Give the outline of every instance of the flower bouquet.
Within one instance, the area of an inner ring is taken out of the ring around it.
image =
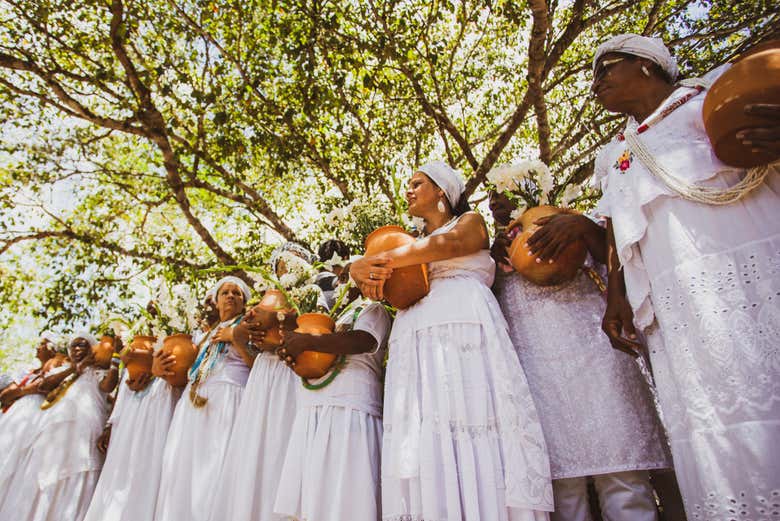
[[[509,197],[518,207],[511,214],[512,222],[506,227],[511,237],[514,229],[519,227],[519,232],[513,239],[508,251],[508,256],[514,269],[529,281],[542,286],[560,284],[574,277],[585,259],[587,250],[583,241],[576,241],[565,248],[554,263],[538,263],[526,245],[527,241],[540,228],[534,222],[544,217],[561,213],[576,213],[575,211],[564,207],[569,205],[578,197],[579,189],[576,185],[568,185],[559,197],[562,207],[550,206],[554,183],[554,179],[547,165],[536,159],[515,164],[497,167],[487,174],[487,179],[496,189]]]

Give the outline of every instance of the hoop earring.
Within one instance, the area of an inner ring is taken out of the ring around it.
[[[441,213],[445,213],[446,209],[446,208],[442,200],[439,200],[437,204],[437,210]]]
[[[646,75],[644,76],[650,77],[650,73],[646,66],[644,65],[642,65],[641,68],[642,72]]]

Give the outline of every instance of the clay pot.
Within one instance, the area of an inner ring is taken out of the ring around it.
[[[296,359],[294,369],[295,373],[305,378],[313,379],[320,378],[326,374],[338,355],[327,353],[322,353],[314,351],[303,351]],[[294,331],[309,334],[316,336],[333,332],[335,327],[335,323],[331,317],[322,313],[307,313],[300,315],[297,319],[298,328]]]
[[[139,335],[134,337],[127,349],[123,353],[121,357],[125,365],[128,372],[128,381],[134,381],[143,374],[151,372],[153,353],[153,347],[156,342],[156,337],[150,336]]]
[[[410,306],[428,294],[430,288],[427,273],[427,266],[423,264],[394,269],[389,279],[385,281],[383,290],[385,298],[392,306],[398,309],[404,309]],[[365,255],[368,256],[393,249],[414,242],[415,238],[399,226],[390,225],[378,228],[365,238]]]
[[[515,270],[532,283],[542,286],[557,285],[573,279],[582,265],[587,255],[587,248],[583,241],[579,240],[571,244],[556,258],[555,262],[551,264],[547,262],[537,263],[535,255],[529,255],[529,250],[524,245],[539,227],[533,224],[536,220],[546,216],[562,213],[577,213],[571,210],[548,206],[538,206],[525,211],[519,219],[512,223],[508,229],[515,226],[519,222],[522,227],[522,231],[511,243],[508,254],[511,263]]]
[[[279,330],[278,314],[280,311],[284,313],[290,313],[292,310],[284,295],[281,291],[274,289],[268,289],[261,300],[254,308],[256,312],[256,321],[262,324],[262,328],[266,331],[264,343],[272,345],[282,345],[282,337]]]
[[[187,334],[175,334],[166,337],[163,341],[162,350],[163,354],[172,354],[176,357],[173,367],[174,376],[165,377],[165,379],[171,386],[180,387],[186,385],[188,378],[188,370],[194,362],[197,355],[197,351],[192,341],[192,337]]]
[[[765,118],[745,115],[744,111],[745,105],[757,103],[777,103],[780,98],[780,40],[772,40],[754,48],[738,58],[733,65],[714,82],[708,91],[703,104],[702,113],[705,129],[712,145],[716,156],[727,165],[743,168],[749,168],[770,163],[780,158],[778,154],[767,151],[753,152],[750,146],[745,146],[735,136],[740,130],[756,127],[765,127],[770,125],[771,121]]]
[[[109,368],[114,351],[114,338],[105,334],[100,339],[99,343],[92,347],[96,362],[97,365],[104,368]]]

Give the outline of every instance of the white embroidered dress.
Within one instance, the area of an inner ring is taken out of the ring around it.
[[[777,519],[780,500],[780,292],[780,177],[776,170],[769,174],[764,184],[742,199],[722,207],[689,202],[674,194],[636,159],[622,172],[618,161],[626,146],[615,139],[598,154],[595,170],[604,190],[598,212],[612,218],[615,238],[637,327],[645,329],[660,400],[662,417],[668,433],[677,474],[689,520]],[[733,185],[744,172],[724,165],[715,157],[703,127],[701,111],[704,94],[698,95],[639,136],[658,162],[680,179],[721,188]],[[679,88],[656,112],[691,90]],[[636,129],[637,121],[629,121],[629,126]]]
[[[381,515],[380,469],[382,434],[382,365],[387,337],[390,330],[390,318],[382,304],[360,298],[349,305],[336,322],[336,330],[359,330],[368,332],[376,339],[377,346],[374,352],[348,356],[345,367],[329,385],[319,390],[302,389],[299,395],[299,404],[280,480],[274,511],[296,520],[339,521],[350,519],[365,521],[377,521]],[[319,380],[312,380],[313,384],[321,383],[328,375]]]
[[[105,370],[89,367],[75,381],[60,400],[42,414],[25,455],[19,466],[19,471],[13,479],[13,490],[0,507],[0,519],[19,521],[52,521],[57,520],[82,521],[86,513],[104,460],[95,445],[102,431],[108,412],[108,405],[105,394],[100,391],[99,384],[106,374]]]
[[[665,436],[655,407],[652,393],[637,364],[631,357],[612,348],[600,327],[606,303],[595,285],[582,270],[572,281],[556,286],[537,286],[515,272],[503,273],[499,271],[495,287],[497,297],[509,325],[509,331],[527,378],[541,422],[549,452],[552,478],[558,479],[628,471],[671,467]]]
[[[216,498],[219,472],[225,457],[249,370],[239,354],[230,346],[227,353],[217,361],[197,390],[198,395],[208,400],[203,407],[196,408],[190,398],[191,381],[184,389],[175,409],[163,451],[162,471],[154,521],[206,521]],[[231,326],[236,320],[232,319],[217,325],[209,334],[202,349],[207,349],[213,336],[219,328]],[[208,364],[208,356],[201,363]]]
[[[85,521],[122,521],[153,520],[160,483],[164,448],[170,423],[181,390],[173,387],[161,378],[155,378],[143,391],[133,392],[125,383],[126,371],[124,371],[115,405],[108,422],[112,427],[110,441],[105,461]]]
[[[549,464],[541,427],[524,374],[507,331],[507,324],[489,287],[493,281],[495,266],[487,249],[476,254],[429,263],[430,293],[413,306],[398,312],[390,337],[384,406],[384,431],[382,457],[382,506],[384,521],[509,521],[546,519],[553,506]],[[438,234],[451,230],[457,220],[432,232]]]

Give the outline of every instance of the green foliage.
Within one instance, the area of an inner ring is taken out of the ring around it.
[[[769,1],[700,1],[515,2],[503,0],[422,1],[216,0],[0,0],[0,214],[0,296],[3,300],[1,346],[31,345],[32,339],[16,337],[19,332],[47,326],[65,332],[96,320],[98,302],[120,313],[152,296],[140,280],[195,284],[200,291],[217,275],[204,271],[214,266],[263,265],[274,245],[285,238],[316,244],[335,233],[323,216],[358,199],[372,201],[392,222],[401,220],[406,179],[416,166],[430,159],[444,159],[464,172],[475,197],[487,171],[498,164],[539,157],[552,167],[556,193],[589,177],[595,150],[613,135],[621,119],[604,111],[589,97],[590,63],[595,46],[612,33],[631,32],[660,35],[673,46],[686,75],[707,71],[777,27],[778,17]],[[363,231],[341,238],[357,247]],[[586,188],[581,203],[588,204],[597,194]]]

